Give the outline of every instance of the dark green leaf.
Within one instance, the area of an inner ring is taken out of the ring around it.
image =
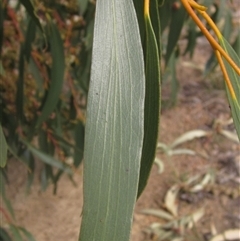
[[[176,8],[171,11],[173,11],[171,20],[169,28],[170,28],[168,38],[167,50],[165,58],[166,64],[167,65],[170,58],[173,52],[178,40],[184,23],[186,15],[186,11],[183,5],[181,5],[180,8]]]
[[[145,45],[146,52],[145,57],[146,85],[145,95],[144,126],[144,139],[142,153],[140,174],[138,192],[138,198],[146,186],[146,185],[155,156],[157,142],[158,136],[159,116],[160,110],[160,70],[159,55],[158,46],[155,34],[149,16],[145,16],[146,32],[146,47]],[[158,16],[154,15],[153,18]]]
[[[35,241],[35,239],[31,233],[24,228],[20,227],[19,228],[19,229],[24,235],[27,239],[27,241]]]
[[[0,59],[3,59],[1,58],[2,52],[3,37],[4,27],[4,14],[5,16],[3,6],[3,1],[0,1]],[[0,72],[1,74],[1,70]]]
[[[10,225],[10,230],[13,237],[13,240],[16,241],[24,241],[20,233],[19,229],[15,226],[11,224]]]
[[[161,49],[160,40],[161,30],[159,14],[158,1],[159,0],[153,0],[151,1],[150,2],[150,10],[151,22],[152,28],[154,32],[156,42],[157,46],[157,48],[159,55],[159,59],[161,55]],[[145,37],[148,39],[148,36]],[[147,39],[146,41],[148,41]],[[159,63],[159,60],[158,61]]]
[[[7,160],[7,156],[8,146],[3,132],[1,124],[0,125],[0,167],[2,167],[3,168],[6,164]]]
[[[31,51],[31,47],[33,40],[34,42],[36,30],[36,25],[34,21],[33,21],[31,17],[28,24],[28,26],[25,38],[26,38],[24,46],[24,53],[26,57],[26,60],[29,62]]]
[[[8,234],[4,229],[0,227],[0,241],[13,241]]]
[[[84,241],[94,240],[101,241],[125,241],[129,240],[134,205],[136,200],[143,139],[145,86],[143,52],[142,54],[141,40],[138,27],[137,19],[132,1],[126,0],[97,0],[96,11],[90,89],[89,89],[85,138],[84,163],[84,197],[83,216],[79,240]]]
[[[28,13],[31,17],[42,32],[43,32],[43,30],[39,20],[35,12],[32,2],[29,0],[20,0],[21,4],[23,4],[23,5],[26,9]]]
[[[55,195],[57,192],[57,184],[59,180],[63,173],[62,169],[61,171],[60,169],[56,174],[55,176],[54,174],[53,181],[54,187],[53,194]]]
[[[25,155],[28,162],[28,172],[27,187],[27,192],[29,192],[29,191],[34,179],[35,161],[33,156],[31,152],[28,150],[27,149],[24,153],[24,155]]]
[[[176,60],[177,58],[175,52],[174,52],[170,58],[169,62],[169,66],[171,74],[171,92],[170,103],[171,101],[170,105],[175,105],[177,100],[177,95],[179,88],[179,83],[177,78],[176,69]]]
[[[36,126],[39,127],[43,121],[45,121],[52,112],[56,106],[58,102],[60,94],[62,89],[64,77],[65,64],[64,55],[63,42],[61,38],[60,34],[56,25],[52,23],[50,23],[50,30],[49,39],[51,51],[52,58],[51,79],[50,85],[47,96],[46,100],[43,106],[42,112],[37,121],[37,122]]]
[[[19,61],[19,77],[17,83],[17,90],[16,103],[17,115],[17,119],[21,122],[23,121],[24,117],[23,109],[24,103],[24,71],[25,67],[24,52],[24,47],[25,46],[21,45]]]
[[[133,0],[138,21],[140,33],[142,44],[144,47],[145,35],[145,25],[143,12],[144,4],[144,0]]]
[[[80,151],[79,151],[75,149],[74,156],[74,164],[77,168],[79,166],[83,158],[84,141],[84,130],[85,128],[83,124],[81,123],[80,123],[76,126],[75,131],[75,142],[76,148],[77,146]]]
[[[163,32],[165,30],[169,23],[172,16],[172,7],[175,0],[165,0],[167,1],[162,1],[160,4],[159,12],[161,28],[161,32]],[[161,4],[162,3],[164,4]]]
[[[189,24],[189,26],[187,38],[188,43],[184,53],[185,54],[189,52],[191,58],[193,55],[193,54],[196,44],[197,36],[197,32],[195,23],[192,20]]]

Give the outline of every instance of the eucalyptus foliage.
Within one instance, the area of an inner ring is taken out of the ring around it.
[[[0,108],[2,112],[0,116],[0,167],[1,195],[8,211],[14,220],[14,212],[5,192],[5,183],[7,176],[7,161],[14,157],[25,163],[29,170],[27,187],[29,188],[33,180],[36,162],[42,161],[41,184],[43,191],[51,181],[56,192],[58,179],[64,173],[71,175],[82,161],[84,151],[84,201],[82,225],[79,240],[128,241],[131,228],[134,204],[145,188],[155,155],[158,134],[159,118],[161,103],[161,84],[171,75],[172,94],[168,97],[171,103],[175,103],[179,83],[176,77],[176,64],[179,54],[178,41],[184,27],[186,34],[182,36],[188,41],[183,54],[193,54],[197,40],[202,34],[189,17],[182,5],[174,0],[163,1],[153,0],[104,0],[90,1],[86,0],[56,1],[40,1],[20,0],[14,7],[10,1],[0,1],[0,47],[1,51],[0,70],[1,79],[0,86]],[[215,7],[210,17],[217,23],[226,18],[222,30],[224,36],[229,40],[233,28],[231,20],[231,10],[225,1],[204,0],[202,4]],[[10,237],[4,228],[0,228],[0,238],[7,240],[35,240],[27,230],[12,224],[8,219]],[[231,92],[227,91],[235,123],[239,123],[239,82],[234,81],[233,87],[237,94],[236,99],[232,98]],[[233,49],[224,38],[220,43],[239,66],[239,58],[234,51],[239,52],[239,34],[233,41]],[[213,55],[206,64],[206,74],[216,66],[216,60]],[[237,79],[236,72],[224,61],[231,79]],[[160,60],[165,61],[165,68],[160,68]],[[239,135],[239,124],[237,130]]]

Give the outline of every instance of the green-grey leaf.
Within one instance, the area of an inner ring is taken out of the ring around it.
[[[42,152],[34,147],[28,143],[22,140],[22,141],[28,148],[32,153],[34,155],[40,159],[45,163],[64,171],[65,172],[71,174],[72,174],[72,172],[71,168],[66,165],[53,157]]]
[[[139,197],[146,185],[155,156],[156,149],[158,136],[159,117],[160,107],[160,71],[159,54],[158,46],[156,38],[151,22],[151,18],[145,17],[146,31],[146,44],[145,48],[146,50],[145,59],[146,79],[146,83],[144,119],[144,139],[142,153],[140,174],[138,192],[138,197]]]
[[[39,127],[42,122],[45,121],[52,112],[56,106],[58,102],[59,98],[62,88],[64,77],[65,62],[64,57],[64,53],[63,42],[57,27],[54,23],[50,22],[50,30],[49,39],[51,50],[52,59],[51,78],[50,86],[48,92],[46,100],[43,107],[42,112],[37,121],[37,122],[36,126]]]
[[[227,72],[233,87],[236,97],[236,99],[233,99],[229,90],[227,86],[226,87],[227,94],[229,102],[231,107],[231,111],[234,123],[238,135],[239,141],[240,139],[240,77],[236,72],[225,59],[223,59]],[[225,50],[237,65],[238,66],[240,66],[240,59],[239,57],[228,42],[223,36],[221,40],[220,39],[220,44]]]
[[[240,30],[239,28],[237,36],[233,44],[233,48],[238,56],[240,56]]]
[[[7,144],[2,128],[1,124],[0,127],[0,167],[2,167],[2,168],[6,165],[7,159],[7,152],[8,148]]]
[[[144,131],[144,109],[145,89],[144,66],[140,35],[138,27],[137,19],[132,0],[97,0],[94,32],[93,53],[90,87],[88,98],[84,159],[84,194],[83,217],[79,241],[125,241],[129,240],[134,205],[137,197],[137,193],[141,155]]]

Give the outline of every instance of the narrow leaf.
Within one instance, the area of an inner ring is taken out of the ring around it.
[[[0,228],[0,240],[5,241],[13,241],[5,230],[1,227]]]
[[[64,57],[64,53],[63,42],[57,27],[54,23],[50,23],[50,30],[49,39],[51,51],[52,58],[51,79],[50,85],[47,96],[46,100],[43,106],[42,112],[37,121],[37,122],[36,126],[39,127],[42,122],[45,121],[52,112],[56,106],[58,102],[59,98],[62,88],[64,77],[65,62]]]
[[[29,62],[31,51],[31,47],[33,40],[34,42],[36,30],[36,25],[32,18],[29,20],[28,27],[26,33],[26,37],[25,35],[26,40],[24,45],[24,49],[27,62],[28,61]]]
[[[5,189],[5,179],[6,174],[5,174],[3,169],[0,169],[0,184],[1,182],[0,194],[2,197],[4,203],[8,211],[13,219],[15,220],[14,210],[13,209],[10,201],[7,199]]]
[[[24,110],[23,104],[24,106],[24,72],[25,68],[24,67],[25,63],[24,56],[24,47],[22,43],[20,50],[19,63],[19,77],[17,83],[17,88],[16,103],[17,115],[17,119],[21,122],[23,121],[24,117],[23,108]]]
[[[32,234],[25,229],[26,228],[19,227],[19,229],[24,235],[27,239],[27,241],[35,241],[35,239]]]
[[[175,0],[160,0],[159,3],[159,12],[161,28],[161,31],[162,33],[169,24],[173,12],[172,11],[173,4]]]
[[[172,17],[171,20],[169,28],[170,28],[168,37],[168,41],[167,50],[165,58],[166,64],[167,65],[171,55],[172,55],[173,52],[178,40],[184,23],[186,14],[185,8],[181,5],[180,8],[176,7],[176,9],[173,9]]]
[[[145,67],[146,71],[146,83],[144,119],[144,138],[142,154],[140,174],[139,183],[138,193],[138,197],[139,197],[146,185],[155,156],[156,149],[158,136],[159,117],[160,107],[160,71],[159,54],[158,46],[153,28],[151,22],[150,16],[145,16],[146,36],[146,47],[145,45],[146,53]]]
[[[24,141],[23,142],[28,148],[32,153],[34,155],[40,159],[45,163],[51,165],[51,166],[59,168],[61,170],[62,170],[67,173],[72,174],[72,172],[71,168],[66,165],[58,160],[49,155],[46,154],[37,149],[28,143]]]
[[[125,241],[129,240],[134,205],[136,200],[143,138],[145,85],[143,56],[137,19],[132,0],[97,0],[96,11],[90,86],[88,98],[87,117],[85,135],[84,168],[84,195],[83,216],[79,240],[81,241],[95,240],[100,241]]]
[[[0,59],[3,59],[1,58],[2,52],[3,39],[4,35],[3,36],[4,29],[4,19],[5,15],[4,17],[5,13],[4,15],[3,1],[0,1]],[[1,74],[1,70],[0,72]]]
[[[0,127],[0,167],[2,167],[2,168],[6,165],[7,159],[7,152],[8,148],[7,144],[2,128],[1,124]]]
[[[42,32],[43,32],[43,30],[38,17],[37,16],[35,12],[35,10],[31,1],[29,0],[20,0],[21,4],[25,7],[28,13],[31,17]]]
[[[150,14],[152,29],[154,32],[155,40],[157,45],[157,49],[159,54],[159,58],[161,55],[161,46],[160,42],[161,34],[161,30],[159,14],[159,10],[158,5],[159,7],[159,1],[157,0],[153,0],[151,1],[150,2]]]
[[[80,123],[76,126],[75,131],[75,144],[78,149],[75,148],[74,153],[74,166],[77,167],[79,166],[82,161],[83,157],[84,141],[84,127],[82,123]]]
[[[227,85],[226,84],[226,89],[229,102],[230,103],[231,111],[234,123],[238,135],[239,141],[240,139],[240,77],[225,59],[223,59],[224,64],[233,88],[235,95],[234,97],[233,94],[229,89]],[[221,40],[220,38],[220,44],[233,60],[237,65],[239,68],[240,66],[240,59],[239,57],[228,42],[223,36]]]
[[[12,240],[17,241],[24,241],[20,233],[18,228],[15,226],[11,224],[10,223],[10,227],[11,233],[14,239]]]

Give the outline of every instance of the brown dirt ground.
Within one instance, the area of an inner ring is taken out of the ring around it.
[[[25,179],[18,174],[26,170],[20,162],[19,165],[9,165],[10,178],[7,190],[12,202],[18,224],[27,228],[35,237],[37,241],[77,241],[81,219],[82,197],[82,167],[80,167],[74,175],[75,187],[66,175],[59,180],[57,195],[53,195],[51,185],[46,192],[41,192],[37,178],[32,187],[29,195],[25,195]],[[240,146],[226,138],[216,134],[211,136],[192,141],[182,146],[198,151],[201,155],[194,156],[180,155],[169,158],[162,154],[157,156],[163,160],[165,170],[159,175],[157,165],[153,166],[149,181],[145,191],[137,202],[135,210],[131,241],[144,241],[157,240],[156,236],[146,234],[145,229],[153,222],[161,222],[158,218],[140,213],[141,209],[151,208],[160,209],[163,205],[163,198],[169,188],[175,183],[179,183],[181,179],[213,169],[217,174],[216,188],[224,185],[226,189],[235,185],[230,179],[222,183],[218,181],[229,175],[239,180],[239,171],[237,174],[235,165],[240,152]],[[188,65],[190,59],[186,56],[179,62],[178,71],[178,78],[180,82],[177,105],[170,109],[163,109],[161,117],[159,140],[164,143],[170,143],[182,134],[189,130],[200,129],[208,131],[215,129],[213,124],[216,119],[226,120],[230,117],[229,108],[226,98],[220,74],[203,78],[201,69],[210,54],[210,48],[205,40],[200,39],[193,58],[193,66]],[[208,193],[203,191],[195,195],[186,194],[189,199],[188,202],[183,200],[183,194],[178,195],[179,214],[188,214],[200,207],[205,207],[205,215],[197,224],[197,232],[202,235],[209,236],[211,224],[214,224],[218,233],[227,229],[240,227],[239,197],[233,198],[219,192]],[[191,232],[185,235],[184,241],[192,241],[196,240]],[[168,87],[164,87],[164,94],[168,92]]]

